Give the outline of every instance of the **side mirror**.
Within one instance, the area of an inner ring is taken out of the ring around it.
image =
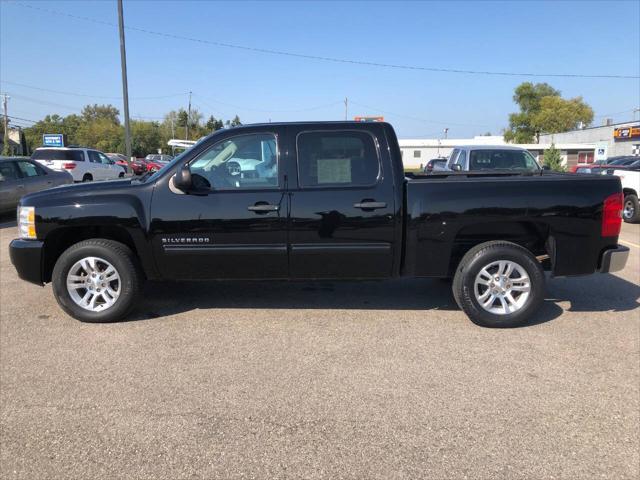
[[[546,171],[550,171],[552,169],[547,165],[543,165],[542,168],[542,170]]]
[[[187,165],[183,165],[176,173],[174,179],[174,183],[175,187],[187,193],[193,187],[191,172]]]
[[[451,168],[453,172],[458,172],[462,171],[462,165],[458,164],[453,164]]]

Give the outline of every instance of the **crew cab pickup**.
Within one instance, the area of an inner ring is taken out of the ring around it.
[[[510,326],[525,323],[544,300],[545,269],[558,276],[612,272],[623,268],[630,250],[618,244],[623,203],[620,180],[614,176],[582,176],[532,172],[443,172],[409,178],[405,175],[396,134],[388,123],[309,122],[260,124],[221,130],[203,139],[159,171],[139,179],[70,186],[22,197],[18,212],[20,239],[12,240],[9,254],[21,278],[40,285],[52,281],[53,292],[61,308],[76,319],[91,322],[113,321],[125,317],[135,304],[144,279],[176,280],[213,279],[349,279],[362,280],[404,277],[453,277],[453,294],[458,305],[474,322],[486,326]]]

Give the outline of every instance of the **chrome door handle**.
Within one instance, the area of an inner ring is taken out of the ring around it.
[[[365,201],[357,203],[353,204],[354,208],[357,208],[365,210],[371,210],[385,208],[387,207],[387,203],[385,202],[368,201]]]
[[[279,209],[279,205],[263,204],[258,204],[247,207],[249,211],[252,211],[258,213],[266,213],[272,211],[278,211]]]

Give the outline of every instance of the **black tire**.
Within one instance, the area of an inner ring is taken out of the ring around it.
[[[117,177],[121,178],[124,178],[125,174],[124,172],[120,172],[119,176]]]
[[[91,174],[85,174],[82,179],[82,182],[88,182],[93,181],[93,178]]]
[[[55,264],[52,275],[52,283],[54,296],[62,309],[71,316],[83,322],[98,323],[117,321],[124,318],[136,304],[143,280],[143,275],[138,265],[137,259],[129,247],[119,242],[105,239],[89,239],[73,245],[63,252]],[[90,256],[102,258],[112,264],[120,276],[120,294],[113,305],[100,312],[94,312],[83,308],[76,304],[70,296],[66,286],[66,280],[69,271],[75,263],[84,258]]]
[[[640,220],[640,206],[639,201],[637,195],[633,194],[627,194],[624,199],[623,214],[623,220],[628,223],[638,223]]]
[[[528,250],[516,244],[505,241],[492,241],[478,245],[467,252],[460,262],[455,273],[452,289],[454,298],[459,306],[471,320],[478,325],[486,327],[514,327],[526,324],[529,319],[538,309],[544,299],[545,289],[545,276],[541,265]],[[476,298],[474,285],[476,277],[483,268],[494,261],[507,260],[515,263],[524,269],[529,277],[530,283],[529,296],[520,309],[512,313],[502,314],[496,314],[484,309]]]

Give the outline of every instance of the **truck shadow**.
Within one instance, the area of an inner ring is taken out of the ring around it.
[[[450,283],[435,279],[403,279],[399,280],[347,282],[331,281],[297,282],[272,281],[200,282],[149,282],[145,288],[144,299],[129,319],[135,321],[151,319],[195,310],[216,309],[304,309],[346,310],[352,309],[367,310],[395,310],[454,311],[459,310],[452,295]],[[545,301],[542,307],[525,327],[552,321],[564,312],[554,301]]]
[[[549,280],[547,286],[547,298],[554,302],[569,301],[571,306],[566,311],[577,312],[629,312],[640,308],[640,285],[628,281],[612,274],[598,274],[589,276],[570,278],[558,278]]]

